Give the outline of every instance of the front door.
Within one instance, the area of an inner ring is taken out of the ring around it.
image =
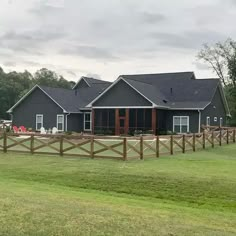
[[[116,109],[116,135],[120,135],[123,134],[127,135],[128,134],[129,126],[129,110],[127,109]]]

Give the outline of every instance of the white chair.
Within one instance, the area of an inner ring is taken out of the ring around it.
[[[52,132],[52,134],[57,134],[58,133],[58,129],[55,127],[53,127]]]
[[[46,131],[44,127],[41,127],[40,130],[40,134],[46,134]]]

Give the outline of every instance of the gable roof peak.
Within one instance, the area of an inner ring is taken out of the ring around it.
[[[89,87],[90,87],[94,84],[105,84],[110,83],[112,82],[101,80],[102,79],[97,79],[90,77],[82,76],[74,86],[72,89],[76,89],[81,81],[84,81],[88,86]]]

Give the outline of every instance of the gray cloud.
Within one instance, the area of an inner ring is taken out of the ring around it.
[[[3,62],[3,65],[7,67],[14,67],[18,64],[16,62],[10,61],[5,61],[7,62]]]
[[[11,50],[15,52],[19,52],[27,54],[42,55],[43,55],[42,48],[43,46],[52,41],[56,42],[55,41],[63,38],[64,36],[62,32],[63,31],[56,31],[55,29],[49,30],[51,29],[43,30],[40,29],[36,30],[32,30],[15,32],[17,31],[9,31],[5,33],[0,36],[0,44],[2,49],[5,48]]]
[[[81,73],[94,73],[111,78],[123,73],[129,73],[142,72],[142,69],[147,68],[153,72],[158,68],[162,71],[177,70],[188,70],[187,66],[203,72],[203,66],[194,63],[196,51],[200,50],[203,43],[212,43],[224,40],[229,37],[236,37],[235,28],[232,23],[235,17],[235,0],[200,0],[196,2],[185,0],[179,2],[168,0],[148,0],[144,1],[130,0],[125,1],[117,0],[102,0],[96,1],[86,0],[11,0],[10,4],[5,0],[1,3],[0,14],[1,29],[0,36],[0,57],[5,64],[14,67],[14,62],[17,67],[37,67],[46,64],[51,68],[61,71],[72,77]],[[88,63],[88,59],[95,63]]]
[[[193,65],[199,70],[206,70],[213,69],[211,68],[207,65],[197,61],[192,63],[194,64]]]
[[[219,41],[224,40],[228,37],[227,36],[219,32],[211,31],[203,31],[205,30],[200,31],[194,30],[196,31],[187,31],[180,33],[151,33],[151,37],[159,42],[162,46],[174,48],[187,49],[200,49],[201,47],[204,43],[215,43]]]
[[[167,19],[165,15],[158,13],[156,13],[144,12],[140,14],[140,22],[144,23],[153,24],[154,24],[162,22]]]
[[[236,6],[236,1],[234,0],[220,0],[220,2],[219,0],[220,4],[227,4],[231,5]]]
[[[53,14],[53,15],[62,13],[63,8],[62,7],[58,7],[47,5],[38,5],[40,6],[36,6],[30,9],[29,12],[32,14],[34,14],[41,17],[49,14]]]
[[[103,48],[99,48],[95,46],[87,46],[81,45],[83,46],[78,46],[70,47],[62,49],[59,53],[67,55],[75,55],[80,56],[85,58],[96,59],[107,59],[114,60],[118,59],[117,57],[113,56],[112,52]]]

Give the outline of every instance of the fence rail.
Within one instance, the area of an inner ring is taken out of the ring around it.
[[[48,154],[64,156],[86,157],[91,158],[109,158],[125,160],[134,159],[143,159],[149,157],[159,157],[162,155],[173,155],[177,153],[182,153],[204,149],[211,147],[220,146],[224,144],[235,143],[236,139],[236,128],[231,128],[229,129],[225,129],[193,134],[174,135],[152,136],[128,137],[87,136],[59,135],[45,135],[29,133],[24,133],[13,134],[4,132],[0,134],[0,151],[5,153],[10,152],[18,152],[36,154]]]

